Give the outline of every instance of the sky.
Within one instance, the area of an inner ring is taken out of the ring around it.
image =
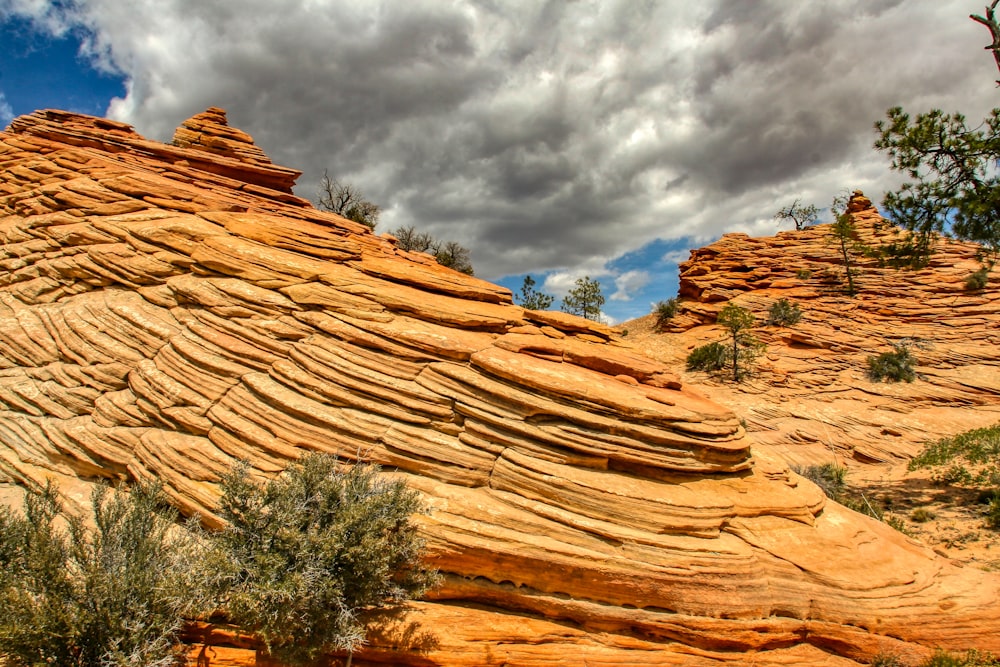
[[[408,226],[469,247],[476,275],[518,290],[527,273],[558,302],[583,275],[600,280],[606,299],[604,314],[611,324],[640,316],[678,291],[678,266],[692,249],[735,231],[766,237],[784,228],[772,216],[795,200],[825,208],[836,194],[860,188],[876,202],[903,180],[873,148],[875,122],[897,104],[912,114],[938,108],[980,120],[997,104],[996,70],[987,29],[967,17],[984,11],[984,0],[284,0],[0,0],[0,125],[39,108],[58,108],[114,118],[131,124],[148,138],[169,141],[180,122],[212,105],[227,109],[230,124],[250,133],[275,162],[304,171],[295,193],[314,200],[324,171],[355,186],[383,209],[377,232]]]

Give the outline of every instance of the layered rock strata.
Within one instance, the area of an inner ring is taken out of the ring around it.
[[[276,474],[307,449],[378,462],[424,494],[431,511],[418,519],[443,582],[396,625],[376,628],[354,664],[849,665],[883,651],[920,657],[936,647],[1000,649],[1000,577],[959,568],[891,529],[835,505],[767,452],[754,452],[738,417],[682,383],[667,366],[629,351],[609,328],[558,313],[525,311],[505,289],[441,267],[429,256],[404,252],[366,228],[315,208],[289,191],[296,172],[271,164],[246,134],[228,128],[223,112],[213,109],[184,123],[172,147],[143,139],[125,124],[49,110],[18,118],[0,138],[0,470],[6,482],[34,488],[51,478],[79,499],[93,480],[158,477],[182,511],[214,519],[220,473],[245,458],[260,477]],[[191,626],[192,655],[217,665],[253,662],[253,645],[222,628]]]
[[[701,373],[682,373],[685,380],[703,386],[712,396],[744,417],[757,445],[769,446],[786,460],[806,465],[835,460],[865,464],[906,460],[919,452],[927,441],[1000,421],[1000,272],[992,271],[984,289],[968,289],[965,281],[982,266],[978,245],[939,238],[927,266],[917,269],[894,268],[887,250],[905,240],[906,234],[881,217],[869,199],[859,192],[849,202],[857,235],[849,245],[857,294],[848,296],[843,256],[828,223],[759,239],[733,233],[708,246],[692,251],[689,260],[680,265],[680,309],[663,336],[640,336],[639,345],[679,370],[691,348],[725,337],[725,332],[714,323],[716,314],[729,300],[754,312],[759,326],[753,333],[768,346],[754,376],[742,384],[714,381]],[[919,377],[912,383],[873,382],[867,375],[867,358],[894,349],[891,345],[909,341]],[[767,326],[769,308],[782,297],[800,306],[802,321],[789,327]]]

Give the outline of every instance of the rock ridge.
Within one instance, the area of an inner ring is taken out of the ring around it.
[[[31,489],[52,478],[77,502],[95,480],[158,477],[181,510],[214,523],[220,473],[244,458],[258,477],[273,476],[308,449],[379,462],[425,496],[431,512],[418,520],[444,584],[411,607],[400,625],[375,630],[354,662],[424,665],[667,664],[852,665],[886,649],[918,657],[937,647],[1000,649],[999,577],[960,568],[893,530],[836,505],[766,449],[757,450],[734,412],[709,400],[667,365],[636,353],[610,328],[560,313],[527,311],[513,304],[508,290],[456,272],[290,194],[296,171],[274,165],[214,107],[182,124],[172,146],[146,140],[121,123],[49,110],[16,119],[0,141],[0,481]],[[254,646],[225,629],[193,624],[191,637],[212,637],[217,663],[252,664]]]

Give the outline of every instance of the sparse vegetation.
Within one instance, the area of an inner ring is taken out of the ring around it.
[[[68,530],[56,528],[61,506],[53,486],[26,498],[24,516],[0,507],[0,664],[18,667],[49,665],[76,667],[168,667],[174,664],[182,621],[215,611],[245,631],[255,634],[274,657],[287,664],[307,664],[331,649],[353,650],[364,638],[365,623],[435,582],[435,575],[424,568],[419,557],[422,544],[409,517],[421,508],[416,493],[379,475],[374,465],[341,466],[332,455],[309,454],[264,486],[254,482],[246,465],[237,466],[224,477],[220,514],[229,524],[219,533],[206,533],[193,526],[181,529],[158,484],[137,483],[127,492],[98,486],[92,497],[94,529],[75,515],[67,515]]]
[[[730,347],[729,360],[732,367],[732,380],[739,382],[748,373],[754,361],[763,352],[763,347],[750,332],[754,324],[754,317],[752,312],[729,301],[722,309],[717,318],[717,323],[728,330],[730,338]]]
[[[654,307],[654,313],[656,316],[656,321],[655,326],[657,330],[662,331],[677,313],[679,306],[677,298],[670,298],[670,299],[659,301]]]
[[[554,301],[554,297],[535,289],[536,283],[534,279],[528,274],[524,279],[518,300],[522,307],[529,310],[548,310],[552,305]]]
[[[800,204],[800,200],[796,199],[793,203],[780,209],[775,215],[774,218],[782,222],[787,221],[793,222],[796,230],[801,230],[808,226],[816,223],[819,210],[815,205],[808,205],[804,206]]]
[[[891,653],[880,653],[872,658],[871,667],[906,667],[906,665],[898,655]]]
[[[586,275],[575,282],[575,286],[562,301],[562,310],[594,321],[599,321],[601,316],[601,309],[605,302],[605,298],[602,293],[600,283]]]
[[[909,534],[902,519],[895,515],[887,513],[885,507],[860,492],[852,493],[846,483],[847,468],[833,463],[829,463],[807,467],[793,466],[793,470],[818,485],[827,497],[850,509],[878,520],[905,534]]]
[[[105,486],[98,486],[92,495],[93,529],[80,517],[66,514],[67,530],[56,527],[62,506],[55,488],[51,483],[40,493],[26,496],[23,517],[4,507],[0,509],[0,660],[10,666],[56,665],[66,667],[166,667],[176,662],[175,648],[183,617],[199,612],[207,600],[193,573],[197,568],[197,544],[186,531],[172,530],[177,515],[166,507],[160,485],[137,482],[127,494],[122,486],[113,493]]]
[[[715,372],[724,368],[729,365],[729,348],[719,342],[713,342],[696,348],[686,357],[686,368],[690,371],[696,371]]]
[[[336,213],[348,219],[366,226],[373,230],[376,226],[380,212],[379,206],[365,199],[359,189],[352,185],[330,178],[328,172],[325,171],[321,180],[319,196],[317,202],[319,208]]]
[[[968,291],[976,291],[984,289],[987,286],[989,277],[989,268],[985,267],[982,267],[968,276],[965,282],[965,289]]]
[[[333,456],[309,453],[265,486],[253,482],[245,465],[238,466],[224,477],[220,514],[228,523],[215,541],[208,561],[214,577],[214,590],[231,622],[259,636],[272,656],[284,662],[303,664],[312,662],[323,653],[338,649],[351,651],[363,641],[365,622],[361,613],[397,604],[424,591],[435,579],[420,563],[421,542],[409,517],[421,508],[416,492],[408,490],[401,481],[389,481],[378,475],[378,467],[360,464],[343,469]]]
[[[910,350],[910,341],[903,340],[892,344],[893,350],[889,352],[884,352],[878,355],[874,355],[867,358],[868,369],[867,373],[869,378],[874,382],[888,381],[893,382],[901,381],[911,383],[916,377],[915,365],[917,361]]]
[[[807,280],[812,277],[812,271],[808,269],[801,269],[796,272],[796,277],[801,280]]]
[[[801,319],[802,315],[800,307],[794,302],[792,302],[785,298],[781,298],[773,303],[769,310],[768,325],[784,327],[796,325]]]
[[[412,226],[402,226],[390,232],[396,240],[398,248],[407,251],[427,253],[433,255],[438,263],[468,275],[475,275],[471,262],[469,249],[453,241],[444,242],[436,239],[429,233],[419,232]]]
[[[981,488],[980,499],[986,505],[985,520],[989,528],[1000,529],[1000,424],[989,427],[970,430],[948,438],[943,438],[926,446],[920,454],[912,459],[909,465],[910,470],[929,468],[933,470],[932,478],[936,483],[976,487]]]
[[[909,518],[916,523],[925,523],[936,518],[936,514],[932,511],[925,508],[918,508],[912,511]]]
[[[938,651],[932,656],[922,663],[920,667],[995,667],[1000,666],[1000,659],[989,653],[973,649],[961,654],[953,654],[942,651]]]
[[[839,196],[834,199],[830,209],[834,219],[831,229],[831,233],[840,249],[848,285],[847,294],[853,298],[857,291],[854,279],[855,275],[853,254],[858,251],[864,249],[857,239],[857,233],[851,213],[846,209],[849,199],[845,196]]]

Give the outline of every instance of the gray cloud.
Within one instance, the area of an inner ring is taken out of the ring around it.
[[[129,93],[108,111],[154,138],[169,138],[176,124],[211,104],[226,107],[232,123],[251,133],[275,161],[305,170],[297,192],[312,198],[323,169],[358,186],[384,208],[383,229],[408,224],[471,247],[477,274],[490,278],[526,271],[586,267],[595,273],[610,260],[660,237],[710,239],[731,229],[773,234],[773,212],[796,197],[822,206],[844,187],[860,187],[877,197],[897,182],[872,148],[872,124],[893,104],[919,111],[938,106],[980,116],[994,104],[992,60],[983,50],[989,34],[966,17],[981,8],[982,0],[829,0],[818,2],[719,0],[708,1],[491,0],[384,2],[137,0],[79,0],[61,15],[45,14],[48,26],[84,25],[92,34],[87,51],[96,62],[125,74]],[[24,14],[45,6],[30,0],[6,0]]]

